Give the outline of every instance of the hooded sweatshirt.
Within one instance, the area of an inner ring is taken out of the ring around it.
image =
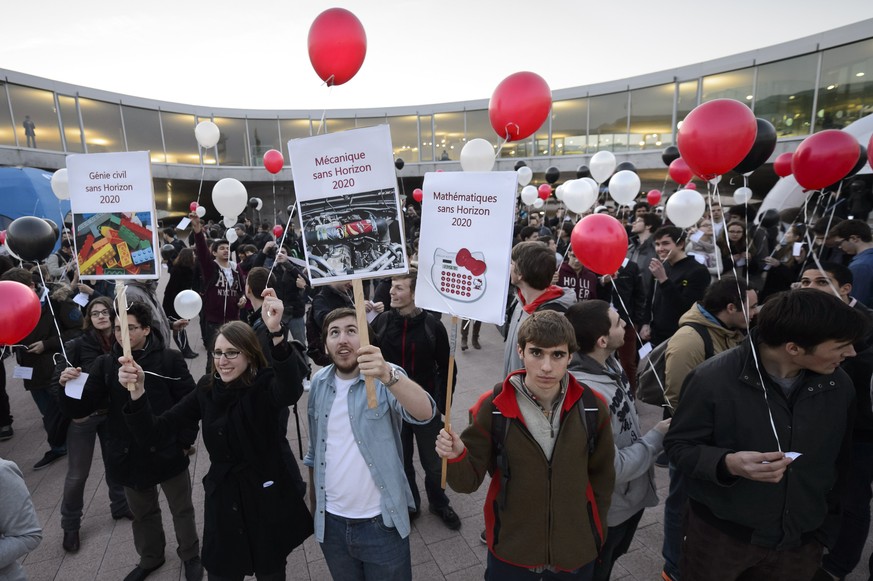
[[[560,312],[564,312],[577,301],[575,293],[572,289],[565,289],[555,285],[551,285],[544,290],[542,294],[527,304],[521,292],[517,291],[518,301],[510,317],[509,326],[506,340],[504,356],[504,375],[508,376],[511,372],[522,368],[523,364],[517,352],[517,343],[518,329],[521,322],[534,312],[541,310],[554,310]]]
[[[639,419],[629,387],[627,378],[614,356],[609,356],[605,367],[589,356],[577,352],[573,355],[568,370],[582,385],[592,388],[606,400],[609,407],[615,450],[614,464],[615,470],[615,484],[607,520],[610,527],[618,526],[641,510],[659,504],[654,479],[654,462],[657,455],[662,451],[664,435],[653,428],[643,435]]]
[[[567,261],[561,263],[558,273],[558,286],[573,290],[576,294],[576,298],[578,301],[598,298],[597,293],[598,276],[593,272],[583,266],[577,273]]]

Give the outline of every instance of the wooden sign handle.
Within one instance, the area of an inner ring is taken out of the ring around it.
[[[132,357],[131,351],[129,331],[127,319],[127,310],[128,306],[125,291],[125,285],[123,281],[119,280],[116,285],[116,311],[117,309],[116,324],[120,326],[123,352],[124,357],[128,358]],[[129,383],[125,386],[130,392],[134,391],[136,387],[136,383]]]
[[[358,332],[361,348],[370,344],[368,324],[366,313],[362,282],[359,278],[352,280]],[[365,376],[365,383],[367,396],[368,408],[372,409],[377,406],[377,401],[375,389],[375,379],[369,376]]]
[[[444,428],[448,431],[451,427],[451,412],[453,388],[453,383],[455,359],[455,353],[458,325],[458,316],[452,316],[451,323],[451,331],[449,336],[450,342],[450,351],[447,382],[446,404],[445,407]],[[443,457],[441,472],[441,485],[442,489],[446,489],[447,465],[447,459]]]

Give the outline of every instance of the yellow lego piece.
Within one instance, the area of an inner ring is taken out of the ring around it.
[[[98,250],[103,247],[110,243],[109,242],[108,238],[102,238],[95,242],[92,247],[92,251]]]
[[[124,268],[133,264],[133,261],[129,249],[127,242],[122,242],[115,245],[118,252],[119,260],[120,265]]]
[[[114,257],[114,252],[111,245],[105,245],[99,249],[90,257],[84,262],[80,264],[80,271],[84,274],[90,274],[94,272],[98,264],[102,264],[108,257]]]
[[[112,257],[106,261],[104,265],[107,268],[113,268],[118,266],[118,263],[114,256]]]

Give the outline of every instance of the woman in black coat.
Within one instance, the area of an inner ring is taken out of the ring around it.
[[[165,291],[162,306],[171,323],[181,318],[176,312],[174,304],[175,298],[181,291],[194,289],[195,280],[195,266],[196,262],[193,248],[183,248],[173,262],[169,279]],[[179,330],[173,330],[173,340],[186,359],[196,358],[197,354],[191,348],[187,338],[187,333],[184,328]]]
[[[300,493],[302,483],[299,474],[292,474],[281,456],[281,443],[285,436],[279,428],[278,416],[283,409],[297,401],[303,393],[302,381],[306,374],[305,363],[297,350],[285,340],[281,325],[283,306],[272,289],[266,289],[262,314],[267,330],[277,333],[271,351],[273,367],[269,369],[256,336],[249,326],[239,321],[224,324],[219,330],[212,355],[214,374],[203,376],[196,390],[158,418],[152,414],[143,386],[144,372],[132,361],[125,362],[118,374],[122,384],[135,383],[126,412],[127,424],[141,443],[202,421],[204,442],[210,455],[211,467],[204,478],[205,500],[202,560],[211,580],[238,579],[254,574],[260,579],[285,579],[286,556],[314,531],[312,519]]]

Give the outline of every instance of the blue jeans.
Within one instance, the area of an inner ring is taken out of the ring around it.
[[[541,573],[535,573],[526,568],[513,565],[497,558],[489,550],[487,560],[487,566],[484,579],[488,581],[537,581],[544,580],[567,581],[591,581],[595,565],[594,561],[572,572],[555,572],[545,571]]]
[[[411,555],[408,538],[401,538],[395,528],[384,526],[381,515],[364,519],[349,519],[325,512],[324,540],[320,545],[330,572],[333,579],[348,581],[407,581],[412,579]]]
[[[683,535],[683,518],[687,505],[688,497],[685,482],[686,476],[671,463],[669,467],[670,482],[669,493],[664,506],[664,535],[662,549],[662,554],[665,560],[664,571],[675,581],[680,579],[680,564]]]
[[[823,567],[830,573],[841,578],[848,576],[859,563],[868,534],[871,518],[870,504],[873,497],[870,486],[873,481],[873,442],[852,442],[852,462],[845,490],[841,498],[843,511],[840,533],[834,546],[822,560]],[[871,556],[869,574],[873,577],[873,556]]]
[[[441,486],[441,479],[442,463],[435,449],[435,443],[438,435],[444,424],[441,414],[437,413],[431,421],[424,425],[415,425],[404,422],[401,429],[401,439],[403,450],[404,470],[414,499],[416,510],[420,512],[421,506],[421,500],[419,491],[416,481],[416,476],[413,458],[413,437],[417,443],[420,461],[425,474],[425,489],[431,508],[438,509],[449,506],[449,500]]]

